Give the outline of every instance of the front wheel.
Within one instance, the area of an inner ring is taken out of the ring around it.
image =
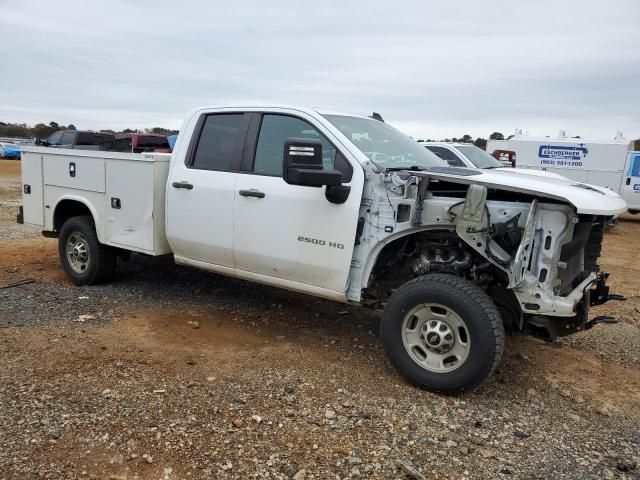
[[[101,244],[98,240],[93,219],[89,216],[80,216],[70,218],[64,223],[60,231],[58,247],[60,260],[65,271],[72,281],[78,286],[95,284],[109,281],[115,272],[116,258],[114,248]]]
[[[416,386],[437,392],[457,392],[473,389],[490,376],[500,360],[504,346],[504,327],[498,310],[491,298],[479,287],[468,281],[452,275],[432,274],[412,280],[395,291],[385,306],[381,327],[381,335],[386,353],[397,370]]]

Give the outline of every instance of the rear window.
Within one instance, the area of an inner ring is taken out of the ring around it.
[[[77,145],[102,145],[113,140],[113,136],[109,134],[98,133],[88,132],[80,132],[78,135],[78,140]]]
[[[205,170],[230,171],[233,159],[234,152],[244,139],[241,134],[241,127],[244,115],[242,113],[232,114],[216,114],[208,115],[201,131],[192,164],[193,168]]]

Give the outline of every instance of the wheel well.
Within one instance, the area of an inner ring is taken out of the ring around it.
[[[498,306],[506,324],[518,328],[522,328],[522,318],[518,303],[512,291],[506,290],[508,280],[502,271],[496,268],[482,256],[471,248],[451,229],[429,229],[398,238],[383,247],[379,253],[369,275],[366,293],[368,300],[383,303],[392,292],[410,279],[430,274],[447,274],[469,280],[487,292]]]
[[[87,215],[92,216],[90,209],[82,202],[75,200],[62,200],[56,207],[53,218],[53,227],[54,231],[58,232],[66,221],[71,217]]]
[[[456,235],[454,229],[439,229],[437,230],[427,230],[402,236],[385,245],[378,254],[374,264],[371,270],[370,276],[387,269],[393,264],[400,262],[407,263],[409,259],[405,256],[415,247],[415,242],[419,240],[424,234],[449,236]]]

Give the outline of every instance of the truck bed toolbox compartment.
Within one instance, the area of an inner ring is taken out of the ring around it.
[[[46,230],[54,230],[55,226],[54,215],[61,202],[79,202],[87,206],[93,214],[99,240],[108,245],[152,255],[160,255],[170,253],[165,231],[165,188],[169,167],[169,154],[141,154],[29,147],[24,149],[22,158],[24,222],[41,226]]]

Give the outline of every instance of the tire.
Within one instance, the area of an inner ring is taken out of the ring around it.
[[[98,240],[92,216],[78,216],[69,218],[63,225],[60,231],[58,246],[60,261],[67,275],[78,286],[99,284],[111,280],[115,272],[116,262],[116,254],[114,248],[101,244]]]
[[[471,282],[452,275],[432,274],[417,278],[403,285],[392,294],[385,307],[380,330],[384,348],[393,366],[413,385],[433,392],[450,393],[473,390],[490,376],[500,361],[504,347],[504,326],[496,305],[484,291]]]

